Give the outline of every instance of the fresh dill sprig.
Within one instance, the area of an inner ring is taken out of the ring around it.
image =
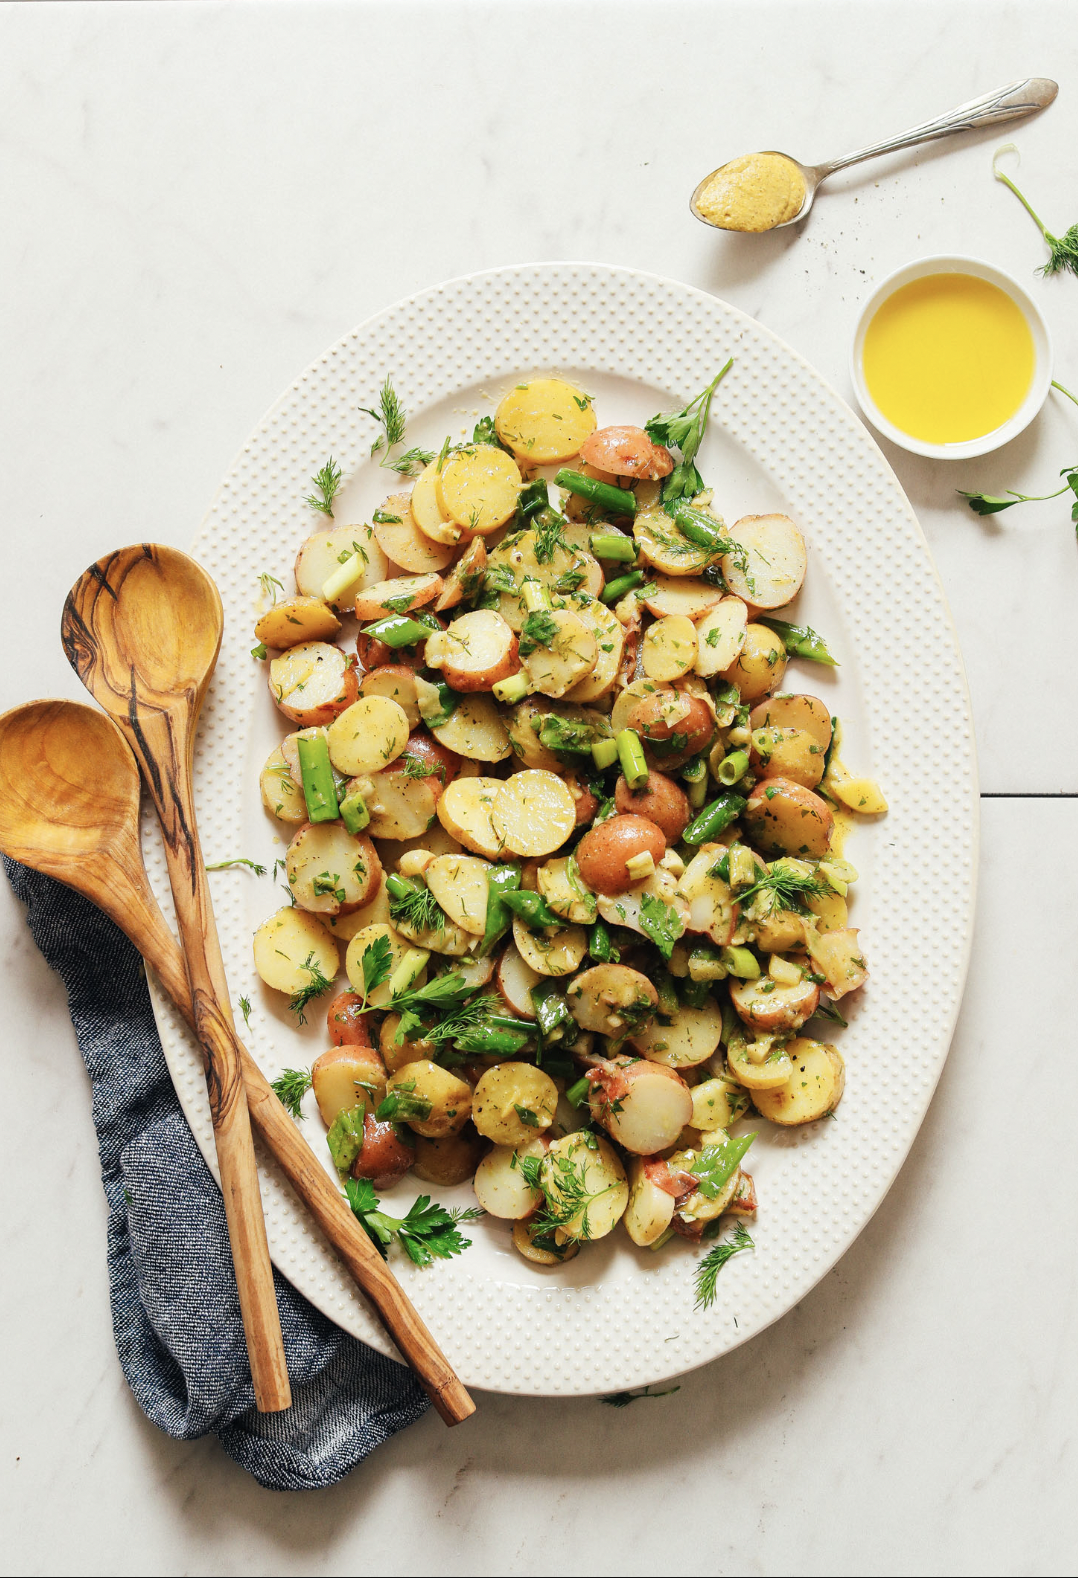
[[[259,864],[243,857],[237,857],[230,859],[206,864],[205,869],[209,871],[223,870],[238,867],[245,867],[250,869],[256,876],[261,877],[266,875],[267,869],[264,865]]]
[[[544,1158],[517,1156],[517,1163],[527,1183],[542,1192],[544,1203],[529,1222],[536,1235],[552,1234],[559,1229],[582,1242],[591,1239],[590,1206],[618,1185],[606,1185],[596,1191],[588,1188],[585,1161],[577,1163],[571,1155],[549,1154]],[[589,1136],[583,1134],[584,1143],[588,1144]],[[545,1179],[542,1171],[548,1168]],[[597,1143],[592,1140],[590,1149]]]
[[[673,1387],[661,1390],[654,1390],[649,1386],[637,1391],[624,1391],[599,1397],[601,1403],[617,1408],[623,1408],[636,1401],[645,1398],[655,1398],[673,1394],[680,1390],[680,1384]]]
[[[245,1022],[249,1029],[251,1026],[251,1019],[252,1005],[249,997],[242,995],[239,999],[239,1006]]]
[[[303,1099],[313,1082],[310,1070],[285,1069],[272,1084],[272,1088],[282,1104],[296,1120],[302,1120],[301,1104]]]
[[[1009,143],[998,149],[993,159],[993,172],[996,178],[1008,187],[1021,203],[1038,227],[1049,249],[1049,259],[1036,271],[1045,276],[1068,270],[1078,276],[1078,223],[1071,226],[1060,238],[1051,233],[1014,182],[998,167],[998,161],[1002,154],[1009,151],[1017,151],[1013,143]]]
[[[271,606],[275,606],[277,599],[277,591],[284,592],[284,586],[279,580],[265,571],[258,578],[262,596],[270,601]]]
[[[327,463],[317,472],[312,480],[316,493],[306,497],[305,501],[308,506],[332,519],[334,514],[333,509],[333,502],[342,484],[342,473],[331,457]]]
[[[410,928],[420,932],[438,932],[444,929],[446,917],[444,911],[428,888],[418,885],[416,890],[402,898],[389,897],[389,918],[395,922],[403,921]]]
[[[536,561],[541,564],[551,562],[558,547],[567,548],[562,534],[566,519],[551,508],[542,511],[533,518],[531,529],[534,535],[533,549]]]
[[[359,407],[360,412],[371,416],[383,429],[373,442],[370,453],[372,457],[382,451],[387,452],[404,439],[406,427],[406,414],[393,387],[391,378],[387,375],[379,392],[378,409]]]
[[[449,1210],[431,1201],[429,1196],[421,1195],[402,1219],[380,1211],[380,1201],[370,1180],[349,1178],[343,1181],[350,1208],[383,1256],[394,1238],[416,1266],[428,1266],[434,1258],[448,1259],[463,1252],[472,1243],[457,1230],[460,1223],[477,1219],[485,1213],[479,1208],[456,1208]]]
[[[413,477],[434,460],[434,452],[417,447],[413,447],[393,459],[381,463],[403,477]]]
[[[306,1023],[305,1009],[312,999],[331,989],[333,983],[323,972],[320,966],[314,959],[313,949],[299,968],[309,976],[309,982],[291,995],[288,1006],[297,1014],[299,1024]],[[384,938],[386,942],[388,947],[388,938]]]
[[[424,761],[419,757],[408,755],[403,758],[402,769],[405,777],[410,780],[422,779],[436,774],[443,775],[445,771],[444,766],[438,766]]]
[[[828,884],[817,876],[780,866],[766,874],[750,887],[737,894],[738,902],[743,906],[758,895],[763,894],[769,897],[768,914],[780,909],[803,915],[808,913],[805,900],[811,897],[823,898],[833,891]]]
[[[732,1257],[741,1251],[754,1248],[754,1243],[742,1222],[737,1222],[733,1238],[716,1245],[698,1264],[694,1272],[695,1308],[706,1310],[715,1302],[717,1278],[721,1270]]]

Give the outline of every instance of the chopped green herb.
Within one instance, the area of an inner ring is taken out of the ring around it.
[[[313,1082],[310,1070],[285,1069],[271,1084],[276,1095],[295,1120],[302,1119],[301,1104],[303,1099]]]
[[[333,519],[333,502],[341,486],[342,480],[341,470],[331,459],[317,472],[312,480],[316,493],[306,497],[305,502],[313,509]]]
[[[741,1251],[754,1248],[754,1243],[742,1222],[735,1224],[734,1237],[715,1246],[698,1264],[695,1271],[695,1308],[707,1310],[715,1302],[717,1278],[724,1265],[735,1255]]]

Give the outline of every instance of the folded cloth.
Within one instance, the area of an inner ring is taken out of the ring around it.
[[[388,1437],[417,1419],[429,1404],[409,1370],[342,1332],[275,1273],[275,1284],[293,1397],[290,1411],[261,1415],[255,1408],[221,1195],[180,1111],[157,1033],[140,956],[112,922],[83,896],[4,857],[5,869],[15,893],[26,905],[31,932],[44,957],[65,982],[73,1025],[90,1078],[104,1189],[109,1206],[108,1259],[114,1332],[121,1366],[143,1413],[167,1434],[184,1441],[215,1431],[227,1453],[268,1489],[293,1490],[334,1485]]]

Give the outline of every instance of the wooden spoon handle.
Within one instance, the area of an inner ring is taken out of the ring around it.
[[[317,1159],[259,1067],[232,1031],[231,1035],[242,1070],[251,1118],[285,1175],[376,1310],[387,1331],[416,1374],[440,1416],[449,1426],[459,1423],[476,1412],[473,1401],[399,1283],[353,1215],[344,1198]],[[157,973],[166,992],[193,1026],[194,1011],[182,955],[159,915],[148,914],[135,941]]]

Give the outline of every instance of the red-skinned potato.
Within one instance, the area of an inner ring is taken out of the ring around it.
[[[319,1056],[311,1066],[313,1088],[323,1122],[330,1127],[340,1112],[349,1110],[364,1103],[377,1105],[385,1090],[387,1075],[384,1063],[377,1050],[369,1046],[351,1045],[337,1045]]]
[[[416,730],[411,734],[402,754],[387,770],[400,770],[429,783],[439,798],[447,785],[457,777],[461,768],[461,758],[423,730]],[[415,764],[410,770],[406,764],[410,761]]]
[[[638,855],[649,852],[656,866],[665,852],[666,840],[662,830],[656,823],[641,815],[619,814],[609,818],[585,834],[576,850],[577,865],[582,882],[594,892],[611,895],[623,892],[632,885],[634,879],[628,868],[628,861]]]
[[[579,453],[582,461],[614,477],[657,480],[669,475],[673,469],[673,460],[668,450],[651,439],[644,429],[634,426],[610,426],[595,430],[582,444]]]
[[[576,827],[590,825],[598,809],[598,799],[574,769],[566,769],[563,774],[564,780],[573,798],[576,808]]]
[[[395,1125],[390,1121],[380,1122],[368,1111],[364,1119],[364,1133],[363,1146],[352,1168],[354,1178],[370,1180],[376,1190],[388,1189],[407,1172],[413,1163],[415,1155],[413,1148],[402,1139]]]
[[[395,701],[405,712],[410,729],[418,728],[421,720],[416,697],[416,673],[408,664],[390,662],[363,674],[359,687],[361,696],[381,695]]]
[[[616,812],[641,816],[655,823],[662,831],[668,843],[674,845],[680,838],[693,815],[686,794],[674,780],[665,774],[654,770],[649,773],[647,785],[637,790],[630,789],[624,776],[618,778],[615,793]]]
[[[380,640],[361,631],[356,638],[356,652],[360,667],[366,673],[385,666],[398,665],[418,671],[426,666],[426,639],[420,640],[416,644],[393,649]],[[424,617],[438,618],[427,610]],[[444,629],[444,621],[438,620],[439,627]]]
[[[648,755],[669,768],[680,766],[709,747],[716,733],[714,718],[706,703],[698,697],[685,696],[685,714],[675,722],[664,716],[665,706],[661,696],[645,696],[631,709],[626,725],[637,732]]]
[[[746,835],[750,842],[763,853],[821,858],[827,854],[834,825],[833,813],[822,798],[801,784],[778,776],[761,781],[750,797],[742,817]]]
[[[367,1015],[362,1012],[363,998],[359,993],[346,991],[337,995],[330,1004],[327,1014],[327,1029],[334,1046],[371,1046],[370,1029]]]
[[[360,687],[353,662],[340,648],[325,642],[308,642],[292,648],[267,664],[267,682],[279,710],[302,729],[327,725],[356,700]]]
[[[674,1144],[692,1116],[692,1099],[689,1087],[673,1069],[646,1060],[620,1059],[605,1061],[586,1075],[591,1087],[589,1105],[593,1119],[604,1127],[623,1148],[635,1154],[650,1157]]]
[[[444,634],[434,636],[426,642],[426,661],[429,667],[440,669],[447,684],[458,692],[490,691],[494,684],[520,670],[517,636],[502,616],[493,609],[483,609],[464,614],[453,620]]]

